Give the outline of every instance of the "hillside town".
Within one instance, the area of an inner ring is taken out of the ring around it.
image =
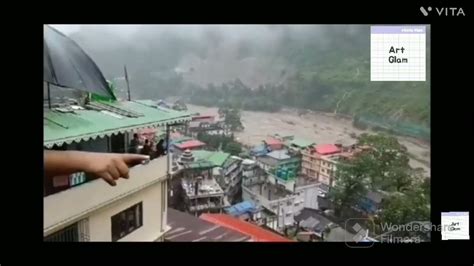
[[[263,137],[258,145],[250,145],[235,136],[246,128],[240,118],[240,110],[232,107],[221,107],[216,115],[189,111],[184,100],[133,99],[129,90],[127,99],[117,97],[113,82],[103,80],[103,91],[112,95],[108,98],[97,92],[71,89],[74,93],[64,91],[61,86],[52,86],[56,73],[51,72],[44,89],[43,147],[45,151],[75,151],[122,154],[141,154],[150,159],[130,167],[128,177],[116,180],[117,186],[110,186],[99,177],[83,171],[44,179],[43,190],[44,215],[43,234],[44,242],[134,241],[199,242],[400,242],[429,241],[429,229],[411,236],[410,232],[395,232],[383,229],[386,223],[403,224],[429,221],[430,209],[430,179],[409,165],[410,158],[406,147],[390,134],[355,134],[351,141],[333,143],[300,136],[296,128],[291,132],[274,132]]]
[[[348,228],[342,219],[336,215],[330,192],[338,183],[338,167],[373,149],[370,145],[358,144],[356,138],[352,144],[322,143],[292,135],[273,134],[261,140],[261,144],[251,147],[242,146],[237,152],[224,150],[220,142],[217,147],[202,141],[204,135],[210,139],[228,136],[233,139],[232,126],[226,120],[225,116],[194,114],[165,105],[163,101],[138,100],[109,103],[91,101],[82,107],[77,102],[57,104],[45,114],[45,147],[53,149],[74,149],[94,151],[133,152],[151,155],[151,162],[136,169],[140,174],[134,185],[127,183],[122,192],[145,185],[142,176],[163,177],[159,187],[155,188],[157,195],[149,195],[150,199],[160,202],[162,219],[159,224],[159,237],[147,239],[166,241],[352,241],[357,237],[361,240],[378,241],[368,227],[359,230]],[[103,194],[104,187],[102,183],[94,183],[95,178],[82,174],[54,178],[52,182],[45,185],[45,204],[55,210],[59,217],[49,214],[44,218],[54,228],[54,217],[59,222],[88,207],[92,208],[107,199],[113,201],[123,196],[116,189],[103,195],[104,199],[93,197],[86,201],[80,200],[81,188],[93,194]],[[350,207],[353,216],[367,218],[377,216],[384,200],[391,193],[380,190],[369,190]],[[45,241],[58,241],[65,229],[45,237]],[[76,241],[105,240],[99,236],[95,240],[89,236]],[[57,210],[59,200],[68,211]],[[114,127],[114,120],[121,120],[120,127]],[[141,219],[132,228],[145,225]],[[76,211],[68,203],[75,199]],[[112,238],[120,239],[120,234],[127,236],[125,231]],[[78,222],[73,229],[78,230],[82,227]],[[79,115],[83,124],[76,124]],[[92,225],[93,219],[89,218],[88,226]],[[132,213],[136,213],[144,210],[134,209]]]

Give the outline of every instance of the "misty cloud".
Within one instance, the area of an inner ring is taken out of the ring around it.
[[[69,30],[67,25],[59,25],[58,29],[65,31],[68,35],[79,43],[94,59],[109,78],[121,76],[123,72],[123,64],[128,66],[130,73],[141,72],[154,73],[162,71],[176,71],[183,76],[186,81],[205,86],[210,83],[217,84],[238,79],[248,86],[255,87],[269,83],[279,84],[295,72],[295,66],[282,58],[281,50],[289,50],[284,46],[290,43],[297,43],[291,47],[295,49],[302,43],[300,49],[314,49],[306,47],[304,43],[317,46],[323,50],[331,47],[325,35],[330,34],[333,29],[343,30],[346,36],[358,30],[360,26],[283,25],[71,25]]]

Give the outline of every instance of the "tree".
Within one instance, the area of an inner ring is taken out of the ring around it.
[[[336,184],[330,191],[329,196],[333,202],[336,216],[344,216],[344,210],[356,203],[359,199],[367,194],[368,188],[370,182],[369,178],[365,174],[365,172],[367,165],[355,162],[350,164],[339,164],[336,171]]]
[[[417,178],[408,163],[408,155],[405,147],[400,144],[396,138],[390,136],[380,135],[374,135],[362,134],[358,140],[358,145],[368,145],[370,148],[361,153],[357,154],[352,160],[339,162],[335,174],[336,184],[331,191],[330,195],[335,206],[336,215],[343,215],[344,209],[356,204],[360,199],[364,197],[369,190],[376,191],[378,190],[403,192],[409,189]]]
[[[423,222],[430,221],[430,197],[423,192],[424,189],[423,184],[415,184],[411,189],[406,191],[403,193],[396,193],[384,201],[379,219],[379,231],[381,228],[380,224],[389,225],[403,225],[412,222]],[[402,232],[402,236],[410,235],[411,232]]]
[[[239,110],[234,108],[235,109],[222,108],[219,112],[223,114],[224,116],[224,123],[228,126],[230,127],[231,131],[236,131],[243,130],[243,126],[240,119],[240,112]]]
[[[231,141],[224,146],[223,151],[231,154],[232,155],[238,156],[242,151],[242,146],[240,143],[233,141]]]
[[[409,159],[406,147],[400,144],[395,137],[381,134],[373,135],[363,133],[358,140],[358,145],[365,145],[370,146],[370,149],[365,152],[361,153],[358,157],[357,163],[365,164],[365,168],[367,169],[366,175],[370,178],[371,189],[375,190],[380,189],[390,191],[402,191],[411,185],[413,178],[412,176],[414,172],[409,165]]]

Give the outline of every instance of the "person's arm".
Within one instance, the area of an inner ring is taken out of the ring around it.
[[[78,172],[85,172],[100,177],[114,187],[116,184],[115,180],[121,177],[128,178],[129,167],[142,163],[144,161],[149,159],[149,156],[133,154],[98,153],[92,152],[70,151],[44,151],[44,160],[45,174],[47,177],[51,177],[61,175],[69,175]]]

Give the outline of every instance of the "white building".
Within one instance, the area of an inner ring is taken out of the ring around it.
[[[164,233],[168,230],[167,218],[167,160],[165,156],[151,161],[146,165],[140,165],[130,169],[130,179],[119,179],[114,188],[101,179],[97,179],[61,192],[50,195],[44,198],[44,241],[160,241]]]
[[[299,212],[305,208],[314,209],[318,209],[318,196],[322,196],[322,192],[318,183],[313,180],[299,176],[293,179],[287,180],[281,179],[270,173],[262,171],[255,163],[253,164],[248,160],[244,160],[242,191],[242,196],[243,200],[249,200],[254,202],[259,207],[263,208],[266,212],[271,214],[275,217],[268,226],[273,229],[282,232],[285,227],[294,225],[294,216],[299,214]]]
[[[130,169],[130,179],[119,179],[116,186],[112,187],[102,180],[82,174],[75,174],[70,177],[56,177],[44,183],[44,222],[43,229],[44,241],[74,242],[93,241],[162,241],[165,232],[169,229],[167,225],[167,202],[168,186],[167,182],[170,172],[171,159],[165,156],[152,160],[146,164],[136,166]],[[104,152],[126,152],[129,136],[140,129],[152,127],[163,127],[167,133],[170,126],[190,120],[189,115],[176,111],[162,111],[147,101],[135,102],[119,102],[104,104],[97,104],[92,108],[75,108],[72,112],[68,106],[61,109],[49,109],[44,112],[44,148]]]

